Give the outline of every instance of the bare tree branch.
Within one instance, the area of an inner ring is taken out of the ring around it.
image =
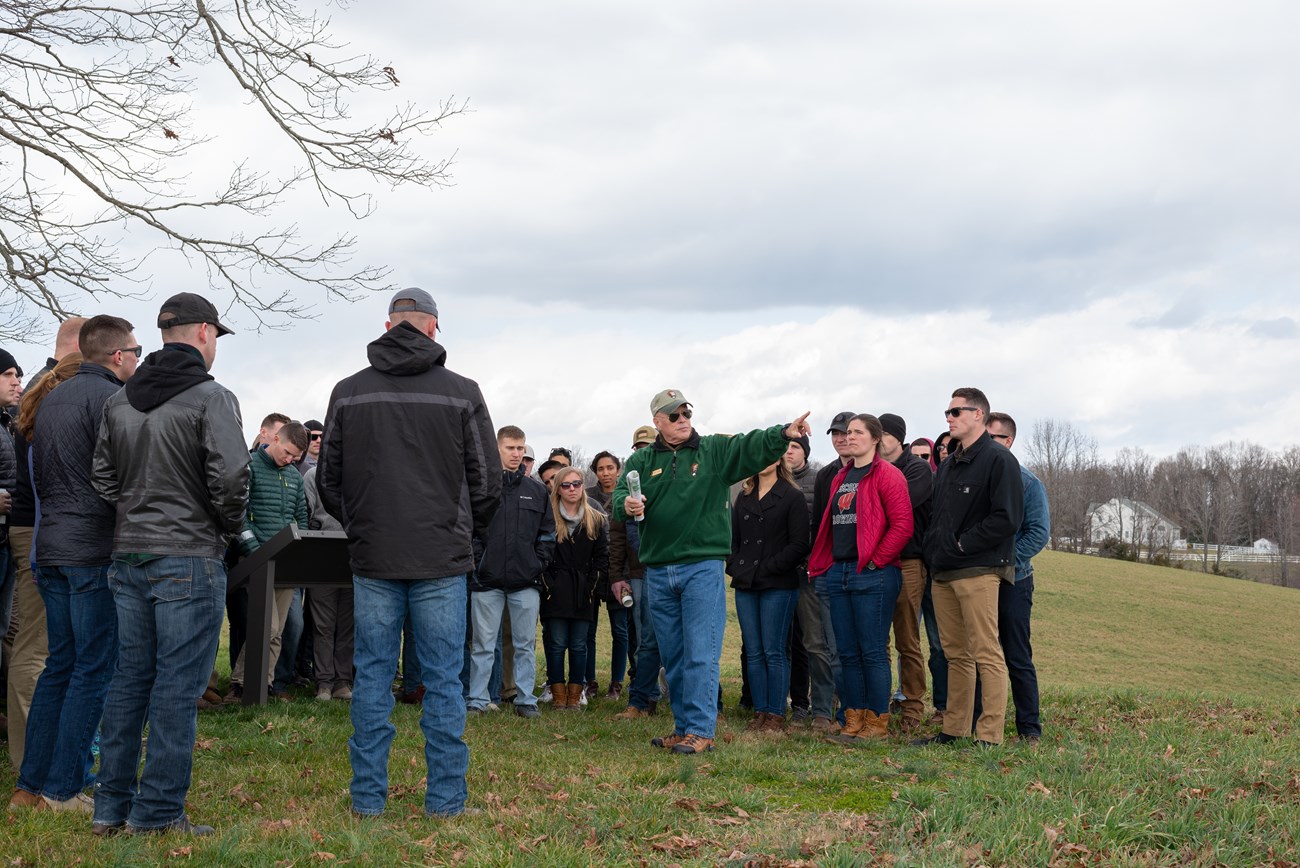
[[[0,339],[29,338],[39,319],[68,317],[90,299],[139,296],[148,280],[143,261],[122,256],[119,239],[142,230],[204,271],[211,286],[253,314],[259,327],[279,327],[311,313],[295,294],[310,287],[347,301],[385,285],[384,268],[348,266],[356,240],[344,233],[325,241],[303,239],[297,225],[264,225],[287,195],[304,184],[326,203],[342,203],[358,219],[374,211],[369,184],[438,186],[449,183],[450,159],[428,160],[410,146],[467,107],[452,97],[430,112],[405,104],[373,123],[352,120],[347,100],[354,95],[390,91],[401,85],[396,69],[331,41],[328,20],[293,0],[169,0],[95,3],[6,0],[0,6],[0,311]],[[209,141],[195,134],[191,114],[202,67],[211,67],[248,94],[271,134],[292,145],[302,162],[287,178],[275,179],[237,159],[224,186],[206,194],[195,190],[184,169],[186,159]],[[225,236],[210,231],[214,214],[222,224],[241,227]]]

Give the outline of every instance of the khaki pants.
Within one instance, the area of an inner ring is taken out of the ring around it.
[[[272,632],[268,665],[268,670],[265,675],[266,683],[270,686],[274,679],[274,672],[280,655],[282,635],[287,619],[295,588],[275,589],[272,616]],[[245,652],[246,648],[242,648],[232,669],[231,684],[243,686],[245,682]]]
[[[16,627],[9,666],[9,677],[7,693],[9,756],[16,771],[20,768],[24,752],[26,723],[37,680],[44,668],[48,652],[47,631],[44,604],[34,580],[29,558],[34,528],[11,527],[9,535],[12,556],[15,562],[16,578],[12,619]]]
[[[919,627],[920,609],[926,582],[924,565],[920,559],[903,559],[900,564],[902,575],[902,586],[894,608],[893,621],[894,638],[899,660],[900,689],[905,698],[902,703],[903,719],[920,723],[924,714],[924,699],[926,683],[924,659],[921,652]]]
[[[933,582],[932,594],[943,650],[948,662],[948,700],[944,718],[943,732],[949,736],[966,737],[971,734],[977,668],[982,690],[982,713],[975,727],[975,738],[995,744],[1003,743],[1008,686],[1008,677],[998,633],[998,604],[1001,579],[998,575],[987,574],[944,582]]]

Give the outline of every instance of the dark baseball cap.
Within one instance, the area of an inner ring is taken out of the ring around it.
[[[408,287],[395,292],[390,301],[388,314],[418,312],[428,314],[435,318],[439,316],[437,305],[431,295],[426,291],[417,287]]]
[[[850,420],[858,414],[851,411],[843,411],[835,415],[826,433],[829,434],[834,432],[843,433],[847,433],[847,426]]]
[[[161,330],[187,324],[206,323],[216,326],[218,336],[234,334],[232,330],[220,322],[217,309],[211,302],[202,296],[194,293],[184,292],[172,296],[163,303],[158,316],[157,325]]]

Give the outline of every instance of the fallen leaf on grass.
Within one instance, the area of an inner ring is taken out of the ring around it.
[[[1049,788],[1044,785],[1041,781],[1033,781],[1026,790],[1030,792],[1035,792],[1050,796],[1051,792]]]
[[[1049,843],[1054,843],[1062,832],[1064,827],[1056,828],[1045,824],[1043,827],[1044,833]]]
[[[274,728],[274,722],[267,722],[261,730],[261,734],[266,734],[271,732]]]
[[[557,740],[568,740],[564,734],[558,733],[553,733],[554,738]]]
[[[569,801],[570,795],[566,790],[559,790],[547,796],[547,799],[561,803]]]
[[[1175,750],[1172,744],[1168,744],[1163,756],[1164,759],[1169,760],[1173,758]]]
[[[532,853],[534,848],[541,843],[547,840],[550,836],[543,834],[527,842],[520,842],[518,849],[525,852]]]
[[[294,820],[286,818],[273,821],[264,821],[262,825],[265,830],[272,832],[290,828],[294,825]]]
[[[894,760],[888,756],[884,756],[881,760],[883,764],[889,767],[897,769],[903,768],[902,764]]]
[[[195,750],[210,750],[218,740],[216,738],[201,738],[195,740]]]
[[[721,817],[719,818],[710,818],[707,822],[714,825],[725,826],[731,826],[744,825],[744,820],[734,817]]]
[[[317,851],[312,853],[312,858],[318,861],[328,861],[337,859],[336,854],[326,851]]]
[[[495,772],[489,771],[487,777],[488,783],[494,783],[499,781],[499,776]]]
[[[174,858],[182,857],[189,858],[192,853],[192,847],[187,846],[168,851],[168,856]]]
[[[700,808],[701,803],[698,799],[686,798],[682,798],[673,802],[674,806],[690,812],[698,812]]]

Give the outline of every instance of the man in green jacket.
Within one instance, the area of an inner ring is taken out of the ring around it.
[[[289,422],[275,431],[267,445],[254,451],[249,466],[250,471],[248,506],[244,525],[237,541],[241,555],[247,557],[293,521],[303,530],[309,527],[309,512],[301,475],[294,466],[307,448],[309,442],[306,428],[298,422]],[[294,592],[293,587],[275,590],[267,684],[271,685],[281,649],[282,636]],[[245,647],[240,652],[232,668],[231,690],[225,701],[234,702],[242,699],[245,676]]]
[[[700,435],[691,427],[692,406],[678,389],[659,392],[651,401],[652,420],[658,435],[653,445],[630,456],[612,496],[614,521],[640,521],[640,558],[645,567],[647,602],[667,676],[676,729],[672,735],[654,739],[652,744],[686,755],[712,750],[718,707],[719,662],[726,619],[725,562],[731,547],[729,486],[757,473],[782,457],[789,442],[809,433],[807,413],[787,426],[778,425],[738,435]],[[640,475],[641,497],[632,497],[626,476],[634,470]]]

